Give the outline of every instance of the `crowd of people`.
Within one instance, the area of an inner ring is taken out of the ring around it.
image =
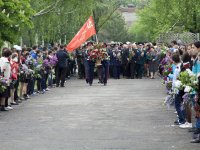
[[[65,46],[57,44],[47,48],[45,47],[41,48],[34,46],[31,48],[21,48],[20,46],[14,45],[12,49],[7,48],[3,48],[0,60],[0,110],[5,111],[12,110],[14,105],[19,105],[24,100],[30,99],[32,95],[43,94],[54,87],[65,87],[66,80],[75,75],[77,69],[79,79],[86,79],[86,82],[91,86],[95,76],[99,79],[98,83],[106,85],[108,78],[120,79],[121,76],[132,79],[136,78],[140,79],[144,76],[154,79],[161,56],[161,50],[160,46],[156,46],[149,43],[110,43],[108,44],[104,43],[96,44],[92,42],[87,42],[72,53],[68,53]],[[102,54],[100,59],[94,59],[94,56],[101,50],[98,54],[98,58]],[[101,49],[95,47],[101,47]]]
[[[62,45],[58,45],[50,49],[45,48],[39,49],[36,45],[31,48],[22,48],[16,45],[12,49],[6,48],[2,48],[2,56],[0,59],[0,110],[5,111],[12,110],[14,105],[19,105],[22,101],[30,99],[33,95],[44,94],[52,88],[55,87],[65,87],[64,83],[69,77],[74,75],[76,71],[76,67],[75,62],[73,55],[68,54],[64,46]]]
[[[177,120],[173,123],[181,128],[188,129],[189,127],[189,132],[193,132],[193,138],[192,143],[200,143],[200,90],[199,86],[200,80],[200,41],[187,45],[181,44],[181,42],[173,41],[168,45],[149,43],[112,43],[108,44],[104,43],[103,46],[106,49],[109,59],[106,59],[107,63],[107,67],[103,67],[105,71],[104,76],[110,76],[110,78],[119,79],[122,77],[129,79],[141,79],[144,77],[149,78],[154,80],[156,73],[162,78],[168,90],[167,92],[168,96],[167,95],[166,103],[172,104],[175,108],[177,115]],[[77,59],[78,71],[79,78],[86,78],[86,82],[88,77],[87,71],[90,66],[87,62],[92,60],[88,59],[88,54],[95,46],[90,42],[76,50],[75,55]],[[102,80],[102,69],[99,69],[99,65],[97,65],[97,77],[99,77],[99,83],[103,83]],[[193,108],[195,112],[195,125],[192,125],[192,112]],[[101,66],[105,66],[102,60]],[[93,71],[89,73],[93,75]]]
[[[148,77],[154,80],[155,76],[155,75],[158,70],[158,65],[159,65],[162,54],[161,45],[159,45],[148,43],[132,43],[129,42],[125,43],[104,43],[103,46],[107,49],[107,53],[109,57],[108,65],[109,64],[108,70],[106,76],[108,76],[115,79],[120,79],[121,77],[131,79],[142,79],[142,77]],[[86,64],[88,57],[88,50],[89,52],[92,46],[93,48],[93,43],[91,42],[86,43],[88,44],[83,45],[78,49],[76,50],[75,55],[77,59],[78,71],[78,75],[80,79],[85,78],[87,78],[87,74],[85,74],[86,71],[88,67],[87,62]],[[100,72],[97,66],[97,76],[99,77],[99,81],[101,84],[101,70]]]
[[[175,107],[176,112],[177,116],[177,120],[173,123],[183,129],[189,129],[189,132],[193,132],[193,138],[190,143],[200,143],[200,73],[200,40],[192,44],[186,45],[179,44],[175,41],[171,41],[171,46],[166,47],[166,54],[162,59],[159,66],[159,71],[163,78],[164,84],[166,85],[168,97],[167,95],[165,102],[169,107],[171,105]],[[192,118],[196,118],[194,122]],[[195,112],[193,116],[192,112]]]
[[[22,48],[16,45],[12,49],[4,48],[2,50],[2,56],[0,59],[0,107],[1,111],[13,110],[13,105],[18,105],[23,101],[31,98],[31,96],[38,94],[42,94],[54,87],[65,87],[65,81],[78,72],[78,79],[85,79],[88,84],[92,86],[95,75],[99,80],[98,84],[104,84],[106,87],[108,78],[121,79],[119,78],[136,79],[141,79],[144,77],[151,79],[155,79],[157,73],[162,77],[167,89],[167,93],[168,95],[165,102],[168,104],[174,104],[178,118],[174,123],[175,125],[179,125],[180,128],[190,128],[189,131],[194,133],[194,138],[191,142],[196,143],[200,143],[200,94],[199,90],[200,70],[200,42],[196,42],[192,44],[186,45],[172,41],[170,45],[166,45],[153,43],[111,43],[104,43],[96,44],[92,42],[88,42],[84,44],[72,53],[68,53],[64,45],[55,45],[50,48],[45,48],[40,49],[36,46],[29,48]],[[196,122],[194,126],[192,124],[192,111],[194,107]]]

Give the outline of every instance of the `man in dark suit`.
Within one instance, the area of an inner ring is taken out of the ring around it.
[[[81,48],[76,50],[76,54],[78,69],[78,75],[79,79],[83,79],[85,76],[84,60],[84,52],[82,46]]]
[[[129,60],[128,62],[129,54],[129,49],[128,45],[124,45],[122,51],[121,50],[121,55],[122,69],[123,77],[129,78],[130,77],[129,70]]]
[[[64,46],[62,45],[61,44],[60,49],[57,53],[56,55],[58,59],[58,62],[56,68],[56,86],[57,88],[60,84],[61,87],[65,87],[64,84],[67,71],[67,60],[69,57],[68,53],[65,50]],[[61,80],[61,85],[60,83]]]
[[[138,49],[136,51],[136,67],[135,65],[136,70],[137,78],[142,79],[144,67],[144,65],[146,58],[146,53],[143,48],[143,44],[139,44],[138,47]]]

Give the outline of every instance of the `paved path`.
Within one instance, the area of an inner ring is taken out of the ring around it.
[[[185,130],[170,126],[175,119],[175,115],[172,110],[168,111],[162,104],[165,96],[163,88],[159,80],[150,80],[146,79],[138,80],[121,79],[119,80],[109,80],[108,86],[104,87],[97,84],[91,87],[87,85],[83,80],[69,80],[66,88],[56,88],[44,95],[41,95],[23,103],[22,105],[15,107],[15,110],[8,112],[0,112],[0,150],[199,150],[200,144],[190,144],[191,135]]]

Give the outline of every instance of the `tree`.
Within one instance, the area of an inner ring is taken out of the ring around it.
[[[21,31],[19,30],[25,26],[27,26],[31,27],[32,25],[31,19],[30,19],[34,12],[30,5],[29,0],[8,0],[10,1],[4,0],[0,0],[0,28],[4,30],[0,30],[0,46],[2,46],[4,41],[7,41],[12,43],[17,41],[18,36]]]
[[[200,32],[200,22],[198,21],[200,18],[200,12],[199,8],[200,4],[200,1],[194,0],[189,0],[191,1],[185,0],[151,0],[149,4],[143,9],[138,12],[139,20],[132,28],[132,33],[136,35],[143,35],[144,38],[151,40],[155,40],[160,34],[171,31],[178,32],[182,31]]]
[[[93,15],[95,22],[97,33],[105,28],[106,23],[110,21],[112,17],[123,2],[128,0],[65,0],[17,0],[11,0],[7,2],[0,0],[2,6],[1,8],[3,13],[1,14],[2,22],[6,22],[8,24],[2,25],[4,29],[1,35],[3,38],[0,39],[3,41],[16,42],[16,38],[22,37],[23,41],[27,46],[31,46],[35,44],[49,43],[61,41],[63,43],[69,42],[74,36],[85,22],[91,14]],[[9,7],[9,11],[13,11],[13,18],[14,23],[9,21],[10,17],[6,17],[8,13],[8,8],[4,13],[4,7]],[[118,25],[122,27],[123,23]],[[12,26],[12,29],[9,28]]]
[[[102,29],[102,30],[99,31],[99,37],[100,41],[108,42],[111,41],[116,41],[123,42],[130,41],[128,30],[125,23],[124,19],[120,13],[116,12],[112,15],[112,16],[106,23]]]
[[[97,33],[104,25],[108,21],[115,11],[119,8],[120,4],[120,0],[87,0],[83,1],[67,0],[69,1],[63,0],[45,0],[47,1],[41,0],[37,0],[39,1],[32,0],[31,5],[36,13],[32,19],[34,26],[32,29],[25,27],[22,32],[22,36],[26,44],[30,46],[36,44],[35,37],[36,35],[40,41],[44,40],[45,43],[55,42],[61,40],[64,44],[66,39],[68,43],[78,31],[82,25],[83,25],[90,15],[93,15],[95,22]]]

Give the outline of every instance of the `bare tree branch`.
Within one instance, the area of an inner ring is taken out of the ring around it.
[[[51,4],[44,9],[43,9],[34,15],[33,17],[40,16],[48,13],[52,11],[56,8],[58,4],[61,0],[57,0],[56,2]],[[51,9],[51,7],[52,7],[52,8]]]
[[[116,4],[116,8],[113,9],[113,10],[109,15],[104,21],[101,25],[98,26],[98,30],[97,33],[100,31],[103,26],[111,17],[114,13],[120,6],[120,4]]]

